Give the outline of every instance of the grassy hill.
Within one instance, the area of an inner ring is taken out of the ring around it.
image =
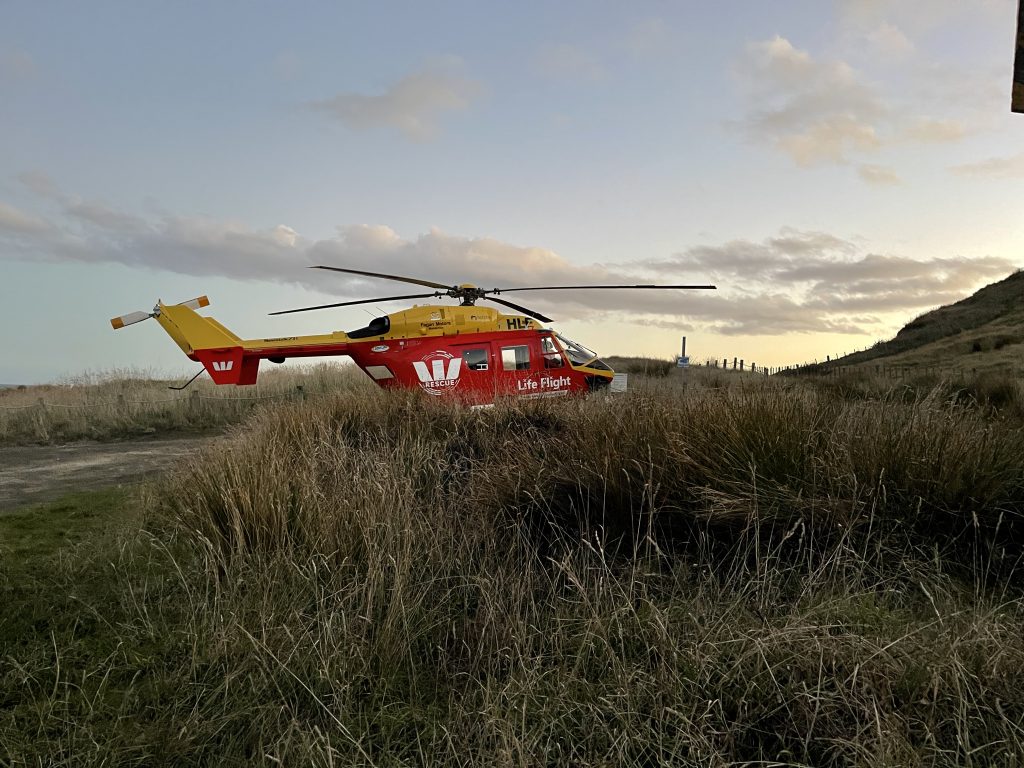
[[[984,287],[971,296],[958,302],[932,310],[914,319],[898,332],[893,339],[876,344],[872,348],[846,356],[825,364],[824,368],[857,365],[903,366],[913,368],[943,368],[966,371],[987,372],[1024,373],[1024,275],[1024,271],[1018,271],[1003,280]]]

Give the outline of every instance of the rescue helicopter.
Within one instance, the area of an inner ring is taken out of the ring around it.
[[[279,315],[389,301],[449,298],[459,300],[459,305],[419,305],[372,319],[367,326],[346,332],[338,331],[315,335],[242,339],[213,318],[195,311],[210,304],[205,295],[176,305],[158,301],[152,312],[133,312],[110,320],[115,330],[152,318],[156,320],[189,358],[202,364],[208,374],[217,385],[252,385],[257,379],[261,359],[280,364],[288,358],[345,355],[383,389],[419,389],[431,396],[455,398],[468,404],[486,404],[501,396],[546,397],[588,393],[609,386],[615,372],[594,352],[542,325],[553,321],[541,313],[499,297],[507,293],[528,291],[603,290],[714,290],[715,285],[574,285],[483,289],[471,284],[450,285],[421,279],[337,267],[318,265],[314,269],[402,282],[428,288],[431,292],[332,303],[269,313]],[[512,310],[512,314],[476,304],[482,299]]]

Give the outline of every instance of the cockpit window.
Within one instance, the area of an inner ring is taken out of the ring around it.
[[[559,368],[565,366],[565,361],[561,351],[550,336],[545,336],[541,338],[541,349],[544,361],[545,368]]]
[[[588,365],[599,357],[596,353],[589,349],[560,335],[556,335],[558,340],[568,355],[570,362],[574,365]]]

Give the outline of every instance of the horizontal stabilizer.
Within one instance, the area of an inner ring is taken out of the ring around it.
[[[133,312],[122,316],[111,319],[111,324],[114,329],[119,329],[129,325],[143,321],[153,316],[149,313],[143,312]]]

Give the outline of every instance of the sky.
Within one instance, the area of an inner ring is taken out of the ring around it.
[[[438,2],[434,3],[94,2],[0,2],[0,383],[34,383],[72,379],[87,372],[148,371],[180,375],[195,368],[153,322],[113,332],[108,318],[206,294],[210,314],[246,339],[351,329],[405,305],[394,301],[269,318],[273,311],[331,302],[411,293],[403,284],[304,269],[315,263],[495,288],[592,283],[715,283],[717,291],[590,291],[516,294],[516,301],[553,317],[555,329],[606,355],[674,356],[684,335],[692,359],[736,357],[774,367],[870,347],[922,312],[960,298],[1024,266],[1024,116],[1009,112],[1016,11],[1014,0],[736,0],[732,2]]]

